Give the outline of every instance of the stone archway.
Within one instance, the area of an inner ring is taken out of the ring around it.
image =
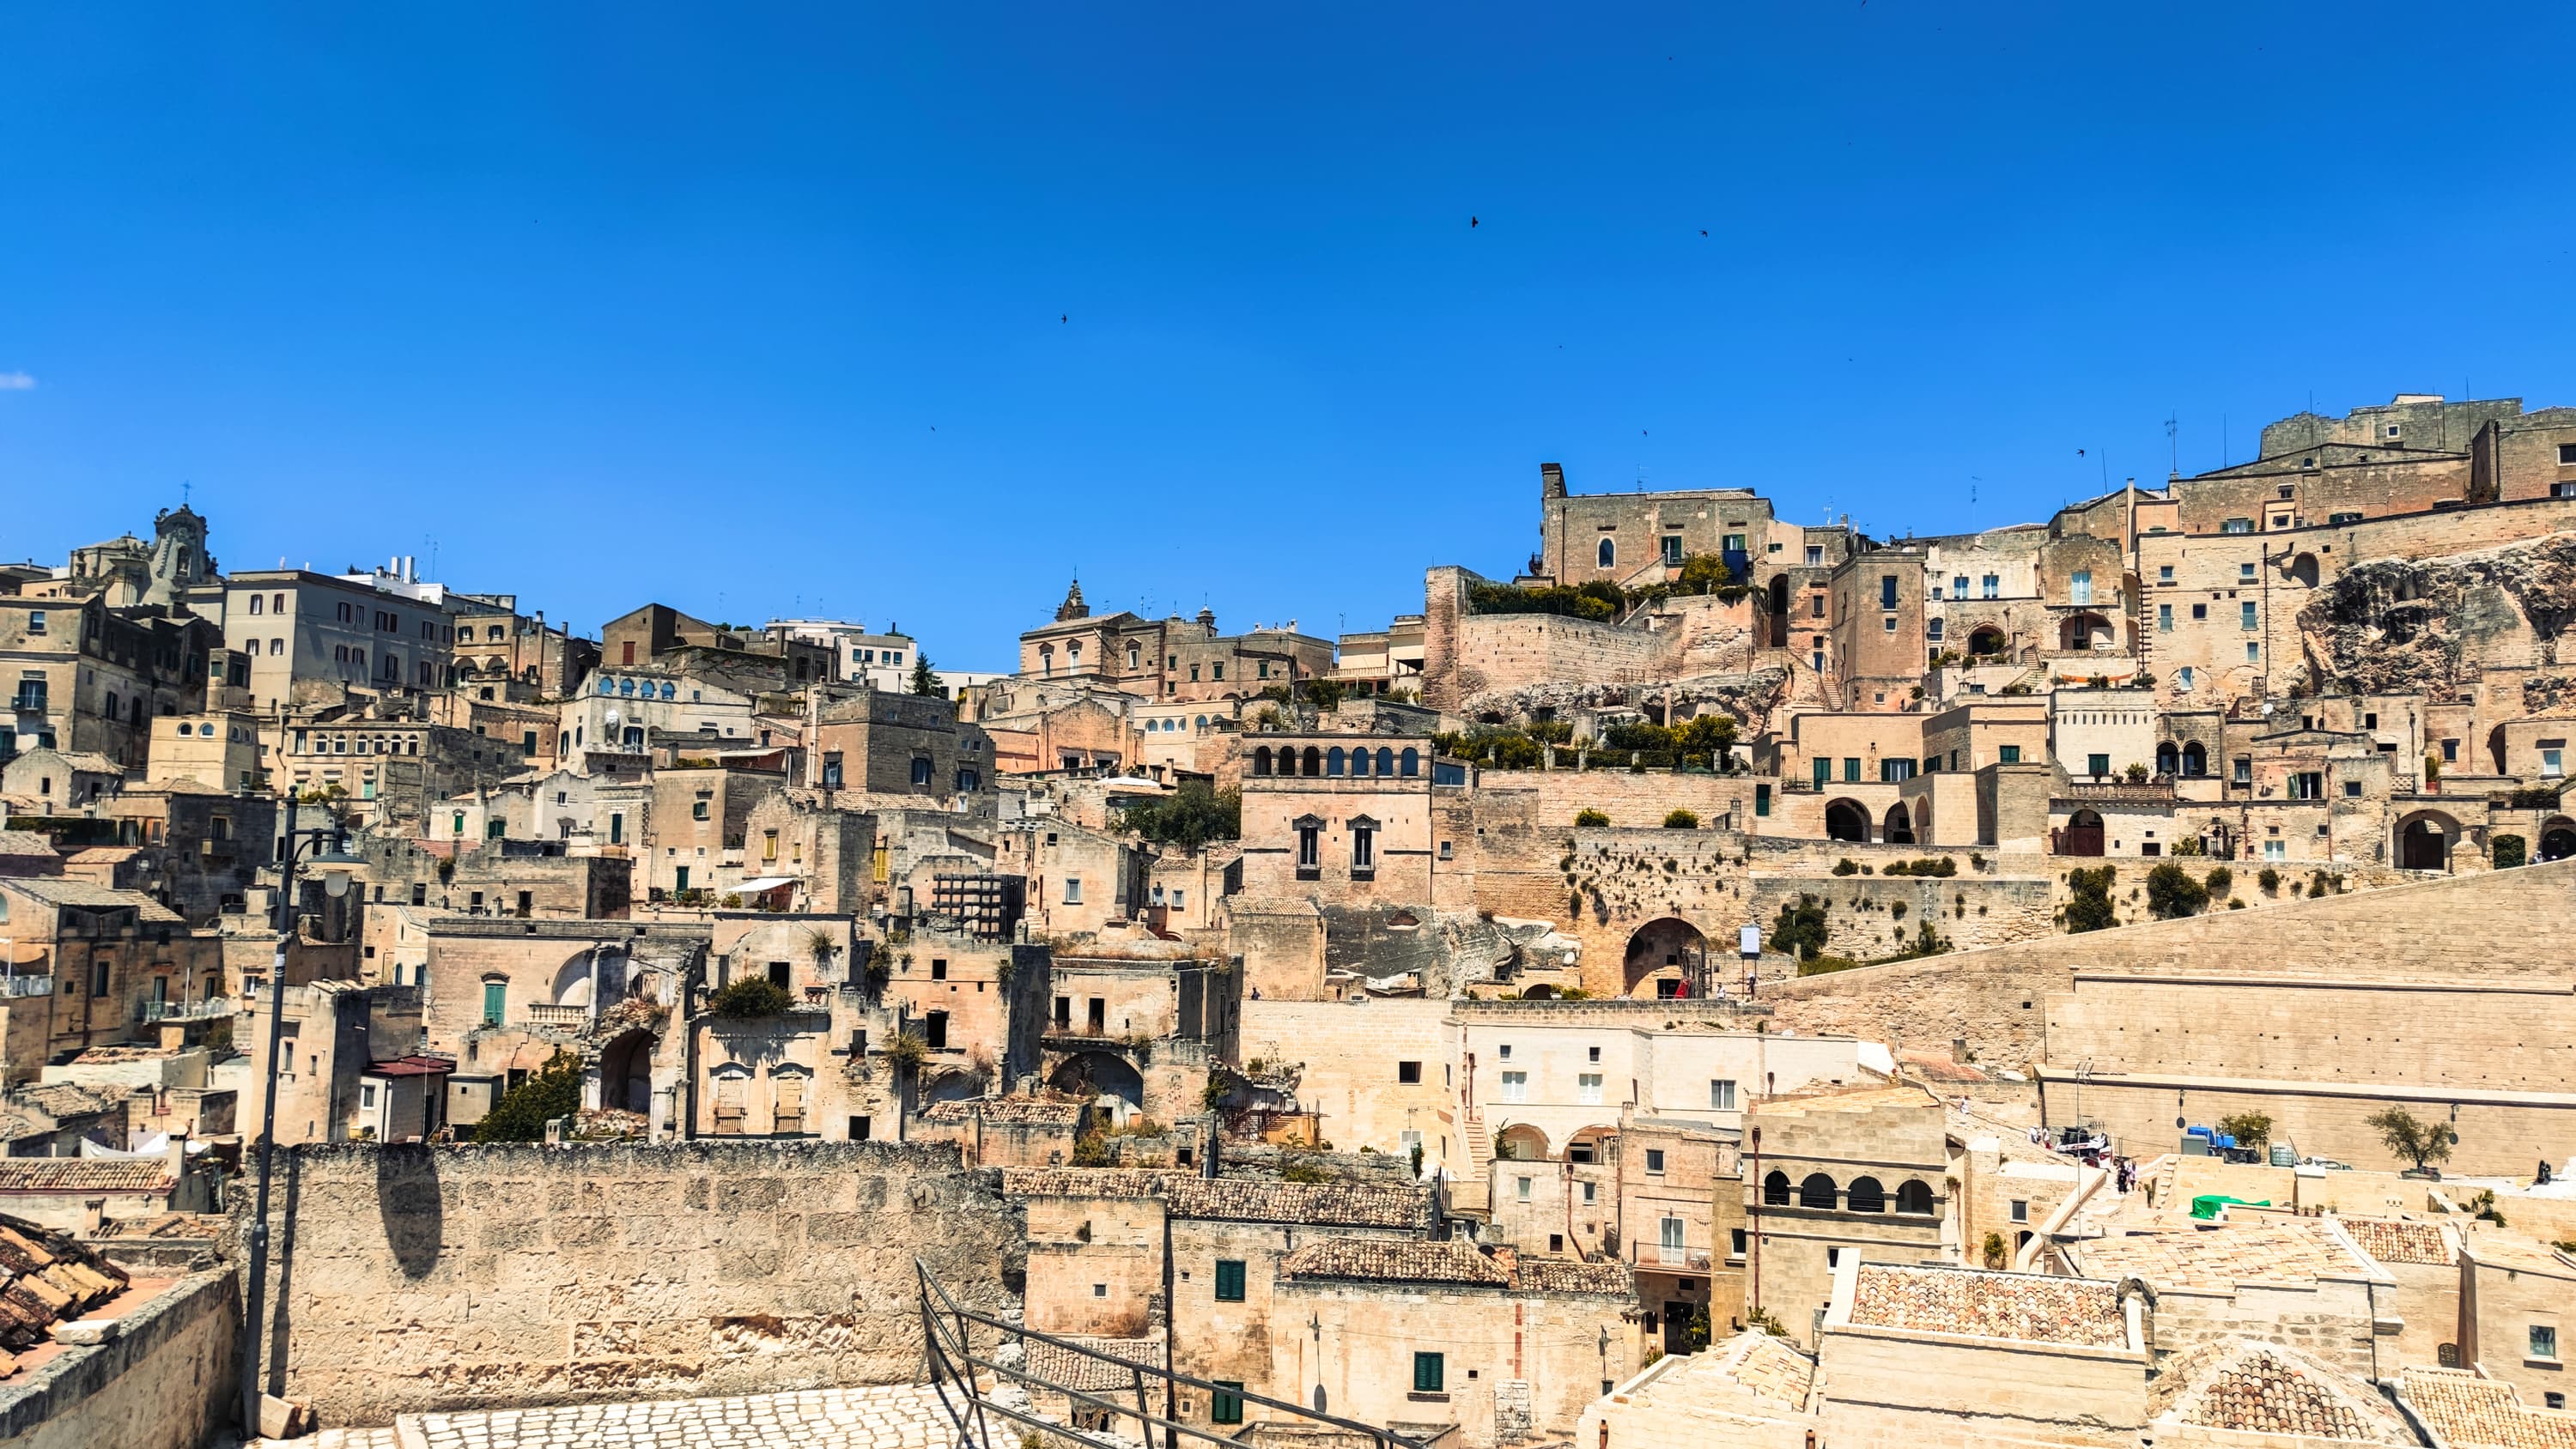
[[[1910,845],[1915,843],[1916,837],[1911,814],[1906,805],[1900,803],[1891,806],[1886,814],[1882,839],[1885,843]]]
[[[2547,862],[2576,857],[2576,822],[2564,816],[2553,817],[2541,827],[2537,860]]]
[[[2439,811],[2420,811],[2404,818],[2397,827],[2396,862],[2402,870],[2449,871],[2452,848],[2459,842],[2460,830],[2456,821]]]
[[[1113,1099],[1131,1109],[1142,1109],[1145,1089],[1141,1075],[1133,1065],[1114,1053],[1099,1051],[1085,1051],[1069,1056],[1049,1074],[1049,1085],[1052,1089],[1087,1100]]]
[[[651,1068],[658,1040],[648,1031],[634,1028],[610,1040],[600,1051],[598,1066],[599,1107],[648,1115],[651,1107]]]
[[[1622,994],[1631,997],[1668,997],[1687,993],[1689,981],[1704,971],[1708,947],[1703,933],[1684,919],[1668,916],[1649,921],[1631,934],[1624,954]]]
[[[1971,659],[1984,658],[2002,658],[2006,652],[2006,639],[2002,629],[1992,625],[1981,625],[1971,630],[1968,639],[1968,653]]]
[[[1495,1154],[1498,1159],[1517,1161],[1548,1161],[1551,1156],[1549,1142],[1545,1131],[1531,1124],[1524,1122],[1507,1125],[1495,1138]]]
[[[1826,835],[1829,840],[1868,844],[1872,837],[1870,814],[1865,806],[1849,799],[1838,799],[1828,804],[1824,813]]]

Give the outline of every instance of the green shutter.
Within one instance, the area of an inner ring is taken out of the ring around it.
[[[1211,1397],[1210,1418],[1214,1424],[1240,1424],[1243,1420],[1243,1404],[1238,1392],[1244,1387],[1242,1381],[1215,1380],[1221,1388]]]
[[[1417,1352],[1414,1356],[1414,1393],[1433,1393],[1445,1391],[1445,1362],[1443,1353]]]
[[[1245,1262],[1238,1260],[1219,1260],[1216,1264],[1215,1297],[1217,1301],[1232,1302],[1245,1302]]]
[[[483,1001],[483,1019],[488,1024],[499,1024],[503,1019],[506,1002],[506,984],[501,982],[488,982],[484,984]]]

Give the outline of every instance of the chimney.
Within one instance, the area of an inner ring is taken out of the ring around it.
[[[186,1149],[188,1140],[186,1132],[176,1131],[169,1134],[168,1158],[174,1196],[187,1173]]]
[[[83,1199],[83,1224],[81,1237],[95,1239],[101,1234],[105,1223],[105,1197]]]
[[[1552,462],[1543,462],[1540,466],[1543,499],[1559,499],[1567,496],[1563,470],[1560,464]]]

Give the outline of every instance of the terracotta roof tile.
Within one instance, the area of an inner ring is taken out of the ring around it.
[[[157,1157],[129,1159],[99,1158],[0,1158],[0,1192],[150,1192],[167,1190],[172,1184],[167,1160]]]
[[[1850,1322],[1855,1326],[1964,1335],[1994,1339],[2113,1348],[2128,1347],[2127,1325],[2115,1282],[1947,1267],[1917,1267],[1865,1263],[1858,1269]]]
[[[1118,1364],[1076,1353],[1052,1344],[1032,1340],[1027,1342],[1026,1371],[1060,1388],[1096,1394],[1133,1388],[1134,1375]],[[1121,1361],[1158,1369],[1163,1363],[1163,1342],[1152,1338],[1123,1339],[1078,1335],[1058,1335],[1068,1341]]]
[[[1294,1250],[1281,1261],[1280,1272],[1283,1278],[1439,1283],[1499,1288],[1511,1287],[1512,1273],[1505,1263],[1462,1241],[1423,1241],[1351,1238],[1322,1240]]]
[[[980,1119],[994,1124],[1060,1126],[1070,1128],[1078,1124],[1084,1109],[1083,1104],[1019,1098],[949,1100],[934,1104],[924,1115],[930,1121],[962,1123]]]
[[[1634,1297],[1634,1278],[1627,1266],[1614,1262],[1589,1262],[1568,1258],[1522,1256],[1517,1261],[1514,1286],[1528,1292],[1614,1296],[1624,1298]]]
[[[128,1280],[123,1270],[96,1257],[70,1238],[16,1218],[0,1217],[0,1347],[23,1351],[47,1340],[54,1322],[82,1317],[124,1290]]]
[[[2347,1234],[2379,1263],[2449,1266],[2456,1262],[2456,1251],[2439,1224],[2387,1218],[2342,1217],[2338,1219]]]
[[[1816,1365],[1786,1340],[1761,1330],[1747,1330],[1715,1348],[1722,1372],[1752,1393],[1796,1411],[1803,1411],[1811,1390]]]
[[[1048,1167],[1009,1167],[1002,1169],[1003,1192],[1010,1196],[1142,1197],[1155,1195],[1169,1174],[1139,1169],[1103,1169]]]
[[[2576,1411],[2539,1409],[2523,1404],[2514,1385],[2467,1371],[2411,1367],[2402,1370],[2401,1394],[2443,1441],[2457,1449],[2576,1449]]]
[[[2149,1389],[2151,1414],[2157,1419],[2221,1430],[2324,1440],[2393,1444],[2416,1443],[2404,1420],[2367,1385],[2294,1349],[2238,1338],[2202,1344],[2170,1359]]]
[[[1427,1231],[1433,1224],[1432,1190],[1411,1185],[1383,1186],[1342,1183],[1307,1184],[1249,1179],[1207,1179],[1174,1176],[1163,1188],[1175,1214],[1190,1218],[1389,1228]]]

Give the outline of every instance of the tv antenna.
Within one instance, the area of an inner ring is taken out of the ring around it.
[[[2170,470],[2178,475],[2178,453],[2177,432],[2178,420],[2174,413],[2170,411],[2168,417],[2163,423],[2168,438],[2169,448]]]

